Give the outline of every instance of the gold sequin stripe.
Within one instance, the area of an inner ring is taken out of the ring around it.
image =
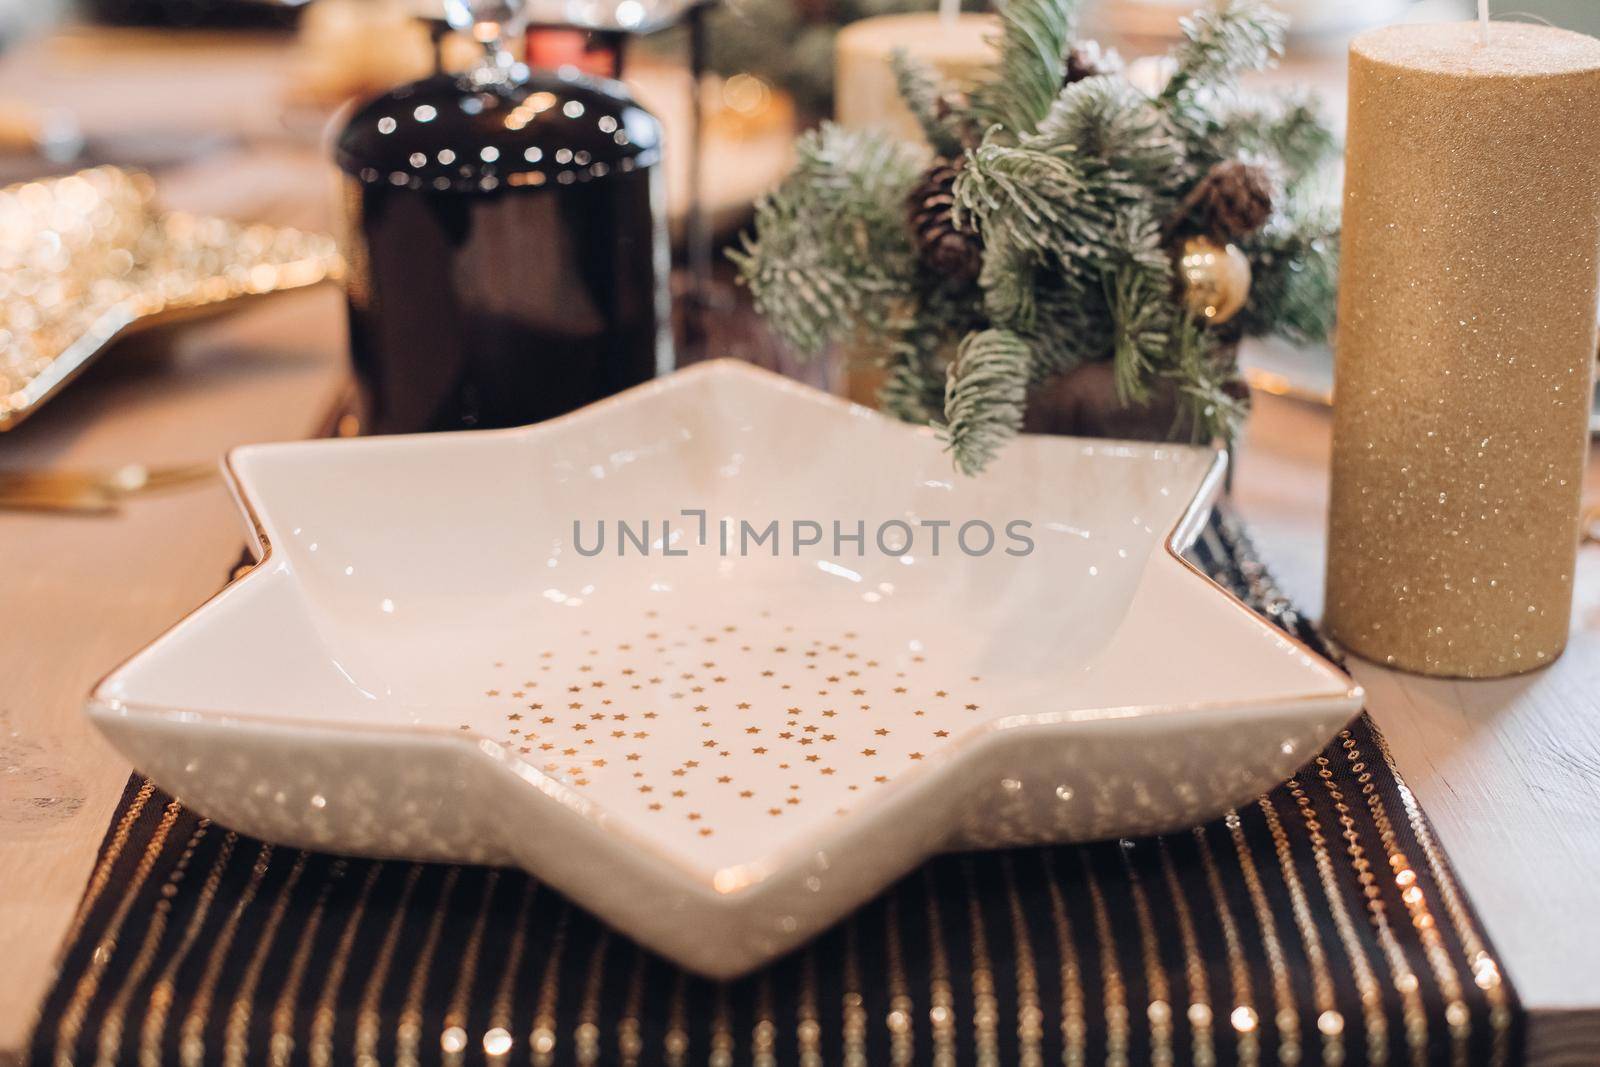
[[[490,1063],[503,1064],[516,1044],[510,1030],[512,1026],[511,1007],[515,984],[525,950],[530,919],[540,883],[530,877],[525,879],[522,893],[512,928],[511,942],[492,998],[487,1028],[482,1039],[483,1050]]]
[[[170,920],[173,900],[180,890],[196,850],[207,834],[209,822],[202,819],[196,826],[161,888],[160,895],[146,923],[141,945],[108,1007],[102,1012],[97,1044],[98,1052],[96,1063],[101,1067],[111,1067],[120,1060],[125,1014],[134,990],[149,972]]]
[[[1290,896],[1291,911],[1311,973],[1312,993],[1318,1013],[1316,1025],[1321,1038],[1323,1064],[1335,1067],[1343,1063],[1345,1052],[1343,1039],[1344,1017],[1339,1013],[1326,951],[1312,915],[1309,901],[1295,865],[1295,859],[1274,802],[1269,795],[1257,799],[1272,839],[1280,870]]]
[[[167,1019],[176,994],[176,974],[195,946],[213,905],[221,882],[235,852],[238,836],[230,830],[223,835],[218,855],[202,886],[188,922],[177,946],[161,970],[146,1002],[145,1017],[141,1026],[139,1059],[142,1067],[161,1067],[165,1059],[163,1046]]]
[[[224,1067],[244,1067],[248,1052],[248,1037],[255,996],[266,961],[275,942],[293,894],[306,865],[308,854],[302,850],[297,856],[284,883],[277,892],[262,932],[258,937],[235,997],[230,1007],[224,1032]]]
[[[69,945],[76,942],[88,917],[108,884],[112,870],[125,848],[133,828],[141,816],[154,792],[154,784],[147,779],[137,791],[115,826],[104,852],[95,866],[63,943]]]
[[[911,1062],[914,1050],[915,1037],[912,1023],[914,1006],[909,993],[905,973],[900,928],[899,891],[894,891],[885,902],[885,944],[888,970],[889,1008],[885,1021],[890,1037],[890,1063],[903,1067]]]
[[[460,867],[452,866],[446,871],[437,900],[431,906],[431,915],[420,950],[413,956],[406,991],[396,1029],[396,1062],[402,1067],[418,1067],[422,1027],[422,1003],[443,927],[449,913],[449,903],[459,881]]]
[[[398,899],[378,952],[372,962],[357,1011],[354,1053],[358,1067],[376,1067],[377,1062],[375,1053],[379,1035],[380,1018],[378,1009],[407,911],[407,906],[424,869],[419,865],[413,864],[408,866]]]
[[[821,1050],[821,1028],[818,1016],[817,965],[814,945],[807,948],[802,960],[800,996],[797,1007],[797,1025],[796,1034],[799,1057],[799,1067],[822,1067],[823,1061]]]
[[[634,959],[628,984],[623,1013],[618,1025],[617,1041],[622,1067],[636,1067],[643,1050],[640,1018],[643,1002],[644,979],[648,960],[642,948],[636,945],[634,951]]]
[[[1388,1025],[1383,1006],[1381,990],[1335,876],[1335,870],[1321,823],[1311,802],[1297,779],[1289,779],[1287,787],[1302,815],[1313,850],[1314,861],[1329,913],[1351,966],[1353,979],[1362,1007],[1367,1063],[1379,1067],[1388,1063]]]
[[[1483,941],[1464,903],[1463,895],[1438,846],[1431,829],[1414,795],[1400,775],[1385,738],[1373,725],[1372,730],[1375,742],[1393,778],[1408,819],[1433,875],[1450,921],[1473,974],[1473,983],[1483,991],[1490,1005],[1490,1019],[1492,1031],[1491,1063],[1498,1067],[1508,1062],[1511,1054],[1511,1009],[1498,964]]]
[[[246,884],[213,941],[188,1011],[179,1025],[179,1059],[183,1067],[198,1067],[205,1059],[204,1036],[219,979],[244,917],[256,898],[274,857],[274,846],[263,843],[258,851]]]
[[[1408,858],[1399,843],[1385,805],[1352,735],[1344,731],[1341,738],[1351,770],[1356,773],[1401,896],[1423,945],[1425,955],[1446,1001],[1445,1017],[1452,1044],[1451,1059],[1455,1067],[1465,1067],[1468,1060],[1471,1031],[1471,1013],[1464,999],[1461,978],[1439,932],[1424,891]]]
[[[687,1028],[687,975],[680,970],[676,974],[669,1002],[668,1029],[662,1040],[668,1067],[680,1067],[685,1061],[689,1046],[689,1038]]]
[[[1073,938],[1070,918],[1055,870],[1053,850],[1040,850],[1040,857],[1050,898],[1052,919],[1058,955],[1062,991],[1061,1026],[1063,1045],[1063,1067],[1084,1067],[1086,1031],[1081,971]]]
[[[1279,1038],[1278,1057],[1281,1064],[1292,1066],[1300,1062],[1302,1051],[1299,1030],[1299,1014],[1296,1008],[1282,946],[1277,935],[1273,915],[1237,811],[1229,809],[1224,820],[1232,838],[1238,862],[1266,950],[1276,1009],[1274,1019]]]
[[[1043,1067],[1042,1041],[1043,1037],[1043,1013],[1040,1005],[1038,975],[1033,953],[1030,933],[1016,884],[1014,864],[1010,853],[1005,853],[1000,857],[1006,887],[1011,931],[1016,961],[1016,975],[1018,1002],[1017,1030],[1019,1042],[1019,1067]]]
[[[711,1049],[708,1061],[709,1067],[733,1067],[734,1039],[732,1030],[728,991],[726,983],[718,983],[715,988],[713,1012],[711,1026]]]
[[[555,1012],[558,1004],[560,969],[571,919],[571,903],[563,900],[546,960],[539,991],[536,1012],[529,1038],[531,1061],[535,1067],[548,1067],[553,1063],[557,1040]]]
[[[1171,995],[1160,953],[1160,948],[1146,893],[1131,858],[1132,845],[1119,843],[1118,850],[1140,932],[1141,952],[1150,1000],[1146,1009],[1146,1016],[1150,1027],[1152,1067],[1169,1067],[1173,1062]]]
[[[1187,899],[1179,882],[1165,838],[1157,838],[1156,844],[1168,900],[1177,922],[1185,960],[1185,973],[1189,1002],[1185,1013],[1191,1029],[1191,1056],[1194,1067],[1213,1067],[1216,1061],[1212,1030],[1213,1013],[1208,990],[1208,977]]]
[[[1228,1018],[1235,1035],[1235,1046],[1239,1067],[1252,1067],[1259,1062],[1258,1014],[1254,1006],[1253,985],[1249,969],[1244,958],[1241,935],[1221,881],[1220,870],[1211,849],[1206,829],[1202,826],[1192,830],[1205,875],[1205,880],[1216,908],[1216,917],[1222,930],[1229,969],[1233,1005]]]
[[[984,921],[975,879],[974,868],[970,857],[962,857],[961,866],[967,894],[967,906],[971,945],[972,976],[971,981],[974,1004],[974,1043],[978,1067],[999,1067],[998,1032],[998,1002]]]
[[[600,1061],[600,1030],[598,1023],[606,960],[611,943],[611,931],[603,929],[598,936],[590,958],[577,1024],[574,1033],[574,1045],[577,1062],[584,1067],[590,1067]]]
[[[1390,928],[1352,819],[1326,769],[1328,761],[1318,756],[1319,773],[1335,802],[1349,853],[1367,901],[1367,907],[1397,989],[1402,993],[1407,1038],[1414,1063],[1421,1064],[1426,1057],[1426,1019],[1416,993],[1416,979]],[[1367,1038],[1370,1062],[1380,1062],[1387,1057],[1387,1024],[1381,1014],[1373,1017],[1368,995],[1363,992],[1363,1013],[1369,1022]],[[1319,848],[1316,853],[1329,900],[1337,905],[1336,918],[1343,913],[1343,904],[1331,879],[1332,863]],[[1247,544],[1248,540],[1233,523],[1225,523],[1226,540]],[[1366,968],[1365,955],[1355,945],[1350,952],[1352,963]],[[1253,577],[1252,582],[1269,586],[1258,599],[1270,601],[1277,595],[1268,582],[1257,582]],[[1309,820],[1313,818],[1306,801],[1301,800]],[[1313,841],[1321,835],[1313,831]],[[1341,938],[1345,939],[1345,930],[1341,928]],[[1355,943],[1347,940],[1347,948]]]
[[[1389,922],[1384,902],[1354,818],[1341,790],[1335,782],[1330,763],[1326,756],[1320,755],[1315,760],[1319,777],[1335,807],[1346,849],[1361,888],[1367,912],[1389,971],[1392,987],[1401,994],[1404,1032],[1413,1067],[1421,1067],[1427,1060],[1428,1026],[1419,991],[1419,983]]]
[[[931,866],[923,865],[923,881],[927,938],[929,948],[930,1020],[933,1051],[933,1067],[954,1067],[957,1055],[954,999],[937,891]]]
[[[71,1067],[75,1050],[90,1003],[98,990],[117,947],[117,940],[143,885],[147,881],[163,851],[168,837],[181,811],[180,803],[174,799],[167,805],[126,886],[122,887],[122,896],[95,944],[95,948],[64,1009],[57,1028],[55,1058],[58,1067]]]
[[[1118,960],[1104,897],[1090,859],[1090,849],[1078,849],[1092,908],[1103,987],[1103,1016],[1107,1025],[1106,1067],[1127,1067],[1130,1029],[1125,985]]]
[[[764,971],[758,981],[757,1004],[757,1020],[752,1033],[752,1067],[775,1067],[776,1025],[774,1019],[774,1001],[772,984],[769,971]]]
[[[271,1067],[285,1067],[295,1050],[294,1025],[295,1008],[309,963],[310,955],[326,911],[326,905],[335,888],[341,885],[348,870],[348,860],[338,859],[332,863],[329,873],[302,928],[270,1016],[270,1032],[268,1054]]]
[[[457,978],[444,1017],[439,1041],[445,1064],[455,1067],[461,1063],[463,1055],[470,1041],[466,1028],[468,1007],[475,982],[484,933],[499,880],[499,870],[489,870],[484,878],[484,885],[477,912],[457,967]]]
[[[866,1067],[867,1063],[865,1048],[866,1014],[860,989],[857,918],[853,916],[846,922],[846,939],[844,965],[844,992],[842,996],[842,1033],[844,1062],[847,1067]]]
[[[342,930],[331,960],[327,964],[322,985],[313,1013],[309,1036],[308,1053],[312,1067],[331,1067],[333,1056],[332,1040],[337,1020],[335,1003],[350,961],[352,949],[366,914],[369,900],[379,878],[390,867],[375,862],[370,868],[357,900]],[[279,1033],[289,1033],[287,1025]]]

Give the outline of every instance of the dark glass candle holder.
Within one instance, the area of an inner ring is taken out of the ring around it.
[[[352,354],[369,432],[386,433],[521,425],[566,412],[672,369],[667,246],[659,124],[615,81],[492,65],[462,76],[435,76],[386,93],[357,110],[339,135],[335,152],[345,185]]]

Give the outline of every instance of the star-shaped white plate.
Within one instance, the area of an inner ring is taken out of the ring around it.
[[[797,946],[937,850],[1140,834],[1189,826],[1267,789],[1316,751],[1361,705],[1347,676],[1265,622],[1178,557],[1207,518],[1225,461],[1210,449],[1037,437],[1016,441],[981,479],[956,476],[937,436],[733,361],[700,365],[559,419],[520,430],[270,445],[235,450],[227,468],[253,526],[261,563],[107,678],[93,693],[89,713],[134,765],[198,810],[240,831],[298,846],[413,859],[518,864],[642,942],[705,975],[733,976]]]

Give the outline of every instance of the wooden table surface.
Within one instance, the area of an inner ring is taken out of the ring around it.
[[[225,489],[216,481],[137,500],[109,519],[0,511],[0,601],[7,632],[0,644],[0,961],[0,1063],[21,1049],[52,973],[54,957],[129,769],[90,727],[79,708],[96,679],[213,592],[238,554],[244,530]],[[1545,671],[1502,682],[1421,680],[1356,661],[1352,666],[1401,771],[1430,817],[1530,1014],[1530,1062],[1541,1067],[1600,1063],[1600,572],[1600,547],[1581,553],[1571,647]],[[0,438],[0,468],[62,468],[207,460],[240,443],[307,436],[322,422],[345,381],[342,298],[322,288],[181,333],[175,350],[160,360],[112,359],[95,368],[34,420]],[[1234,498],[1282,585],[1308,611],[1320,610],[1330,428],[1326,411],[1266,396],[1259,401],[1239,457]],[[163,190],[173,205],[303,226],[326,226],[328,175],[312,147],[272,139],[164,174]],[[27,90],[0,65],[0,96]],[[1600,500],[1600,464],[1590,464],[1589,495]]]

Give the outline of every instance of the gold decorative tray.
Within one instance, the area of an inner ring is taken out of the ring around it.
[[[342,277],[343,263],[331,236],[159,210],[148,175],[100,166],[71,175],[0,188],[0,432],[17,425],[118,338],[135,331],[181,318],[216,313],[243,299],[295,289]]]

